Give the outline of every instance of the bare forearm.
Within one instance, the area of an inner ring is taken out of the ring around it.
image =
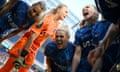
[[[80,62],[81,54],[81,48],[80,47],[76,47],[77,49],[75,52],[72,63],[72,72],[76,72],[76,70]]]
[[[51,72],[51,61],[47,56],[46,58],[47,68],[47,72]]]
[[[72,72],[76,72],[76,70],[80,62],[80,57],[79,57],[76,55],[75,54],[72,62]]]
[[[36,38],[36,34],[34,32],[30,35],[32,36],[29,36],[29,37],[24,49],[27,50],[29,49],[32,44],[32,43],[35,39]]]
[[[113,41],[117,36],[119,33],[119,29],[117,25],[111,24],[111,25],[108,30],[108,31],[105,36],[101,43],[101,48],[102,46],[103,50],[106,50],[108,47]]]
[[[102,64],[102,57],[100,57],[100,59],[99,57],[95,63],[95,66],[93,67],[91,72],[101,72],[103,62]]]
[[[52,71],[50,66],[48,64],[47,66],[47,72],[51,72]]]

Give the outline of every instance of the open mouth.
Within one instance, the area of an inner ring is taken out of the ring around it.
[[[63,44],[63,42],[61,41],[57,41],[58,46],[59,45]]]
[[[86,12],[82,14],[84,15],[85,16],[86,16],[90,13]]]
[[[66,16],[63,17],[66,18]]]

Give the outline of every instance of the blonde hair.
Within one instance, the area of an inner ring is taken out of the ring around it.
[[[56,32],[59,31],[64,31],[68,37],[70,37],[70,33],[68,25],[62,24],[64,25],[62,25],[58,28]]]
[[[55,8],[51,10],[53,11],[50,11],[54,14],[56,14],[58,10],[64,7],[68,7],[66,6],[68,5],[62,4],[59,5]]]

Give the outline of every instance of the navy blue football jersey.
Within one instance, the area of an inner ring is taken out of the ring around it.
[[[92,43],[94,45],[98,45],[100,40],[102,40],[104,37],[109,27],[109,26],[113,23],[107,20],[103,21],[100,21],[96,23],[93,27],[92,32],[92,37],[93,35],[92,40],[93,38]]]
[[[82,48],[82,54],[80,59],[81,59],[80,63],[77,69],[77,72],[89,72],[91,70],[91,66],[89,64],[87,60],[87,58],[89,51],[93,49],[92,44],[92,29],[94,25],[93,23],[93,25],[89,25],[77,30],[75,34],[75,43],[74,41],[75,46],[81,46]]]
[[[45,55],[50,58],[52,65],[51,63],[52,71],[53,72],[71,72],[71,68],[72,60],[74,53],[74,47],[72,43],[68,42],[67,47],[63,49],[58,49],[56,43],[55,42],[52,42],[48,43],[46,47],[44,48],[46,48],[45,51]]]
[[[27,28],[33,24],[33,21],[29,19],[27,15],[27,11],[29,7],[29,5],[23,1],[19,0],[15,6],[13,8],[0,18],[0,34],[1,38],[0,36],[1,39],[4,33],[5,36],[7,30],[14,29],[23,28]]]

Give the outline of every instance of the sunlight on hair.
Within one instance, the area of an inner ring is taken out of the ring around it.
[[[66,24],[62,24],[64,23],[60,24],[60,25],[57,30],[58,31],[62,31],[66,32],[66,33],[70,38],[70,30],[68,25]]]

